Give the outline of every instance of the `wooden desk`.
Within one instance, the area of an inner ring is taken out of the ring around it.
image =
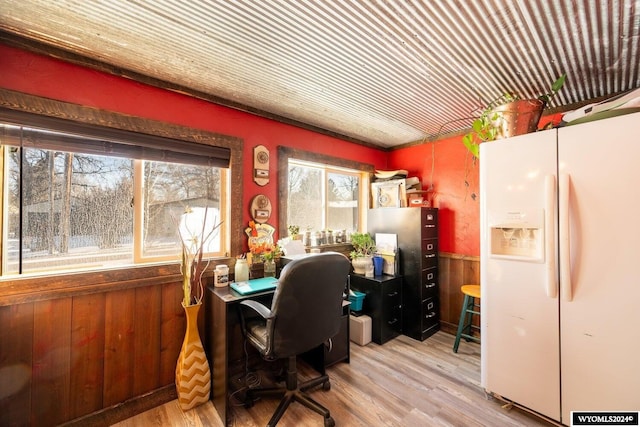
[[[239,302],[245,299],[252,299],[257,300],[270,307],[274,290],[258,293],[247,296],[243,296],[227,287],[213,287],[209,286],[206,291],[205,302],[205,346],[211,369],[212,378],[211,399],[222,421],[228,426],[230,411],[228,397],[230,390],[229,380],[230,376],[230,361],[242,359],[242,337],[238,309]]]
[[[211,369],[212,385],[210,398],[221,419],[225,425],[229,425],[230,410],[228,396],[231,391],[229,382],[231,375],[230,362],[241,361],[244,356],[241,328],[238,309],[239,302],[246,299],[256,300],[270,307],[274,290],[243,296],[227,287],[216,287],[208,286],[205,295],[205,348]],[[349,301],[344,301],[343,306],[343,319],[341,332],[333,339],[337,342],[330,354],[323,344],[308,354],[309,361],[315,369],[324,372],[324,367],[340,361],[349,362]]]

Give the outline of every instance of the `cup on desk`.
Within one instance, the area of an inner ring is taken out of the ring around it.
[[[382,275],[383,269],[384,260],[382,256],[377,256],[377,255],[373,257],[374,273],[375,276],[379,276]]]

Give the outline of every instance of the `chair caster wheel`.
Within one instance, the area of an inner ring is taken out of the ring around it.
[[[329,391],[331,388],[331,383],[328,381],[327,381],[323,383],[323,390],[325,391]]]
[[[324,419],[324,426],[327,427],[335,427],[335,422],[332,417],[328,417]]]

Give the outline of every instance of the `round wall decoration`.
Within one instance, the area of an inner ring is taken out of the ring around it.
[[[258,163],[262,164],[266,164],[269,160],[269,156],[268,152],[264,151],[262,151],[257,153],[257,159]]]
[[[271,203],[268,197],[262,194],[258,194],[252,198],[250,209],[250,213],[254,221],[261,224],[267,222],[270,217],[272,209]]]

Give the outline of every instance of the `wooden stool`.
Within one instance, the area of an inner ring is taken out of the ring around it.
[[[465,295],[461,311],[460,318],[455,341],[453,348],[454,353],[457,353],[461,337],[464,337],[468,341],[472,340],[479,343],[481,339],[472,335],[473,331],[473,328],[478,329],[480,328],[472,324],[473,320],[473,315],[480,315],[480,311],[475,309],[480,307],[479,303],[476,304],[476,297],[479,301],[481,296],[480,285],[461,285],[461,292]]]

